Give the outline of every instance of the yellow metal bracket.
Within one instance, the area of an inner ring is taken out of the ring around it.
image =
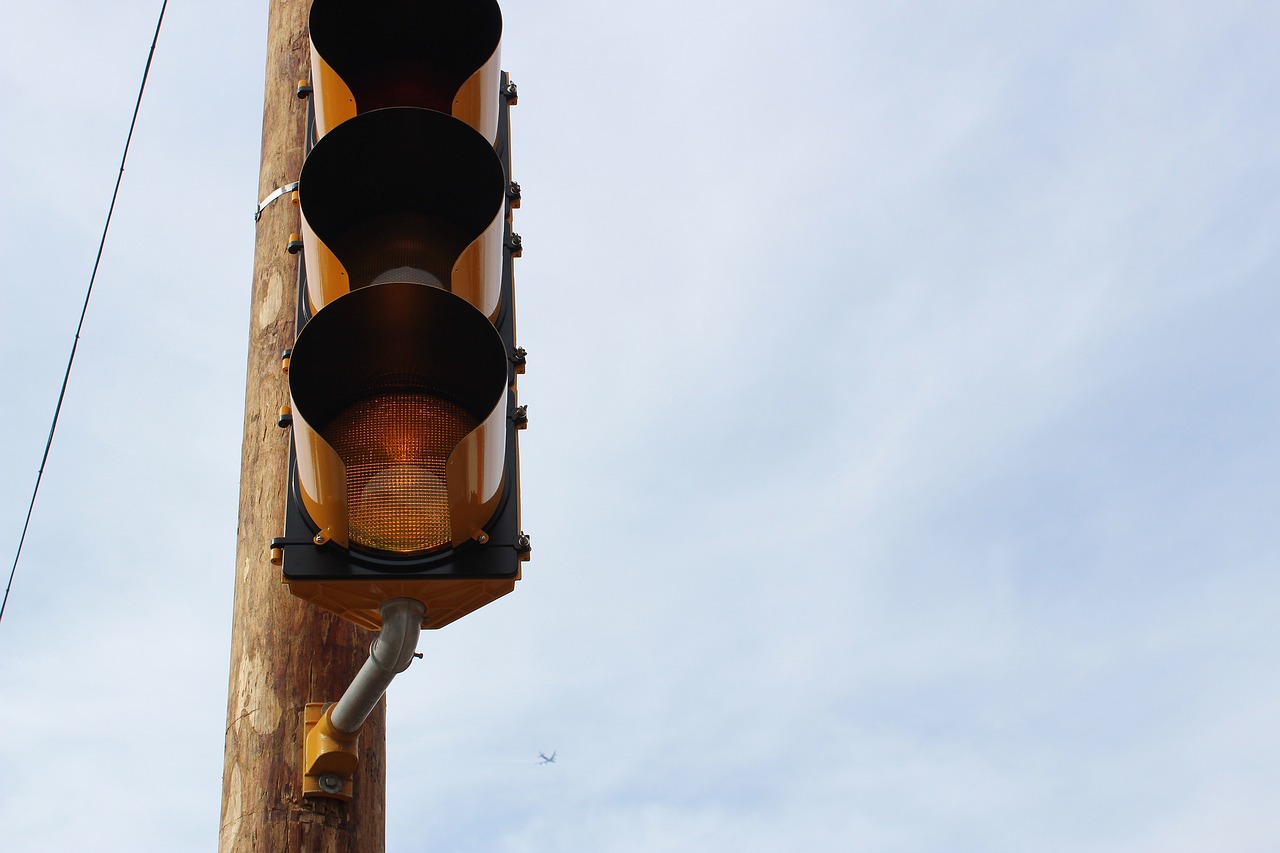
[[[330,719],[333,703],[307,703],[305,707],[305,730],[303,748],[303,785],[302,792],[304,797],[326,797],[350,801],[354,795],[352,777],[358,762],[358,749],[359,735],[346,733],[335,728]]]

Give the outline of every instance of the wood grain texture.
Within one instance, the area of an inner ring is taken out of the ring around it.
[[[381,702],[361,732],[360,763],[354,779],[355,798],[350,804],[327,798],[305,799],[301,796],[301,751],[304,705],[311,701],[337,701],[367,656],[372,634],[291,596],[269,560],[269,541],[283,532],[289,432],[276,426],[277,410],[288,403],[287,383],[281,368],[281,352],[293,343],[298,257],[285,251],[289,233],[300,230],[298,210],[288,194],[265,209],[258,224],[252,287],[231,659],[219,852],[226,853],[302,851],[322,853],[380,853],[384,850],[385,712]],[[307,0],[270,0],[259,198],[297,179],[302,167],[306,103],[295,96],[296,81],[308,78]]]

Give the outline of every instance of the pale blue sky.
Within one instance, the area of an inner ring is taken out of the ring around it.
[[[460,853],[847,850],[869,853],[1259,853],[1280,849],[1280,685],[1279,416],[1280,200],[1280,10],[1270,2],[846,3],[505,2],[504,64],[521,88],[513,120],[514,177],[524,186],[517,288],[530,427],[522,436],[524,519],[535,553],[515,594],[423,640],[425,656],[389,692],[388,850]],[[264,59],[265,3],[170,4],[66,406],[0,638],[1,845],[14,852],[212,850],[218,823],[242,405]],[[12,555],[39,460],[159,2],[10,2],[0,20],[3,127],[0,314],[0,540]]]

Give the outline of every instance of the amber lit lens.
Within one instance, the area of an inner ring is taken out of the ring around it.
[[[460,441],[479,424],[473,416],[450,401],[420,391],[399,390],[364,399],[341,411],[321,433],[342,459],[347,470],[347,498],[352,542],[374,550],[409,552],[428,550],[451,543],[451,530],[445,477],[448,457]]]

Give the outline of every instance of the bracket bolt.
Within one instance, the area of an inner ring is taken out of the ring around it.
[[[342,790],[343,786],[343,780],[338,774],[332,773],[324,773],[317,780],[320,788],[327,793],[336,793]]]

